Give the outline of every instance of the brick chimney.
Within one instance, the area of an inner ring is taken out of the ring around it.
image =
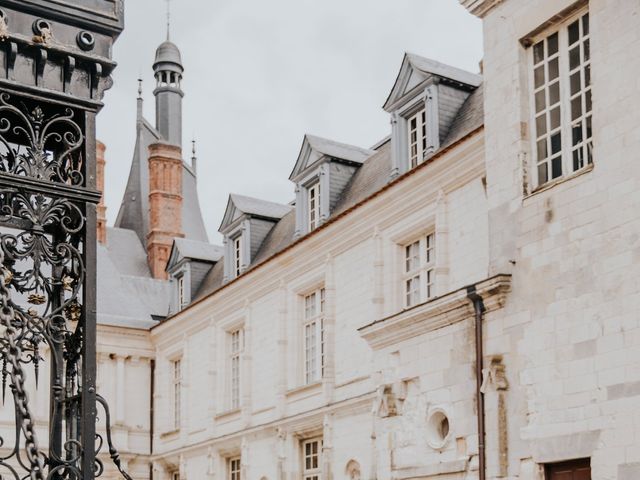
[[[106,244],[107,239],[106,224],[106,212],[107,208],[104,202],[105,166],[105,154],[106,146],[102,142],[98,141],[96,143],[96,158],[97,162],[96,175],[96,188],[102,193],[99,204],[97,206],[97,239],[99,243]]]
[[[149,233],[147,237],[147,245],[148,261],[153,277],[157,279],[167,279],[166,267],[174,237],[183,237],[182,228],[182,166],[181,147],[163,142],[157,142],[149,146],[149,176],[150,180],[149,199]]]

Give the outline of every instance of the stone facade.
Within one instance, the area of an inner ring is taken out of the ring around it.
[[[279,245],[266,256],[258,247],[239,276],[225,280],[220,257],[201,254],[213,266],[202,283],[215,286],[191,296],[189,306],[160,322],[99,325],[99,389],[112,405],[117,443],[134,478],[279,480],[400,479],[461,480],[489,479],[552,480],[551,466],[576,459],[590,465],[590,478],[632,480],[640,476],[640,326],[637,313],[640,300],[638,190],[640,166],[634,159],[640,145],[640,110],[636,108],[640,62],[640,5],[622,0],[463,0],[462,4],[484,22],[483,122],[436,150],[420,165],[401,174],[375,167],[345,183],[349,190],[365,184],[372,192],[328,214],[320,227],[285,244],[278,235],[288,221],[293,236],[297,219],[250,202],[241,213],[251,219],[270,215],[275,226],[261,241]],[[538,186],[534,172],[531,45],[588,10],[589,16],[593,127],[593,164]],[[409,307],[404,302],[406,247],[429,234],[435,244],[432,275],[433,296]],[[161,191],[160,200],[176,201],[180,189],[180,149],[162,144],[149,159],[151,194]],[[309,336],[305,336],[308,297],[315,292],[322,297],[321,373],[315,382],[305,376]],[[166,249],[181,230],[162,227],[165,220],[178,224],[174,216],[154,216],[151,210],[150,232],[166,232]],[[382,141],[358,169],[392,156],[391,141]],[[149,262],[155,277],[164,277],[169,251]],[[463,105],[451,130],[474,110]],[[173,174],[165,178],[153,169],[166,163]],[[46,416],[46,401],[37,395],[37,412]],[[174,292],[176,282],[159,282]],[[480,98],[475,90],[466,104]],[[168,178],[162,189],[153,183]],[[105,478],[117,478],[110,469]]]

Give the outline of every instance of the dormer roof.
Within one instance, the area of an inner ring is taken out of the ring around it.
[[[171,254],[167,266],[168,271],[183,260],[193,260],[208,263],[214,263],[220,260],[224,254],[224,248],[221,246],[210,244],[206,242],[196,241],[183,238],[175,238],[172,247]]]
[[[446,84],[452,85],[464,90],[472,91],[480,85],[483,78],[479,75],[410,53],[405,53],[402,64],[394,85],[383,107],[385,111],[390,112],[394,111],[403,103],[402,101],[408,93],[420,86],[423,86],[431,81],[435,81]]]
[[[354,146],[308,134],[307,133],[304,137],[300,152],[293,170],[290,175],[289,179],[293,181],[302,173],[319,162],[324,159],[333,159],[359,166],[368,158],[373,155],[375,151]]]
[[[271,220],[275,222],[279,220],[293,208],[289,205],[286,205],[254,198],[236,194],[230,194],[225,212],[219,231],[223,233],[237,220],[243,216],[256,217],[262,219]]]

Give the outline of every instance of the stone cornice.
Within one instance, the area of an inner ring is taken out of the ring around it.
[[[359,329],[360,334],[374,350],[380,349],[431,331],[471,318],[474,314],[474,307],[467,297],[467,286],[411,308],[372,323]],[[501,274],[474,284],[477,292],[483,299],[486,313],[499,309],[503,306],[511,285],[511,275]]]
[[[472,14],[480,18],[482,18],[492,9],[504,0],[460,0],[460,3]]]

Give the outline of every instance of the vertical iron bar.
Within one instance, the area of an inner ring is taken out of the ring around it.
[[[97,243],[96,205],[92,203],[85,203],[86,225],[85,236],[83,244],[86,274],[83,289],[83,302],[84,316],[83,321],[82,372],[81,437],[84,448],[82,463],[83,480],[94,480],[96,416],[96,344],[97,340],[96,315],[96,267]],[[85,115],[85,126],[86,136],[85,151],[87,188],[96,189],[96,167],[95,114],[88,111]]]

